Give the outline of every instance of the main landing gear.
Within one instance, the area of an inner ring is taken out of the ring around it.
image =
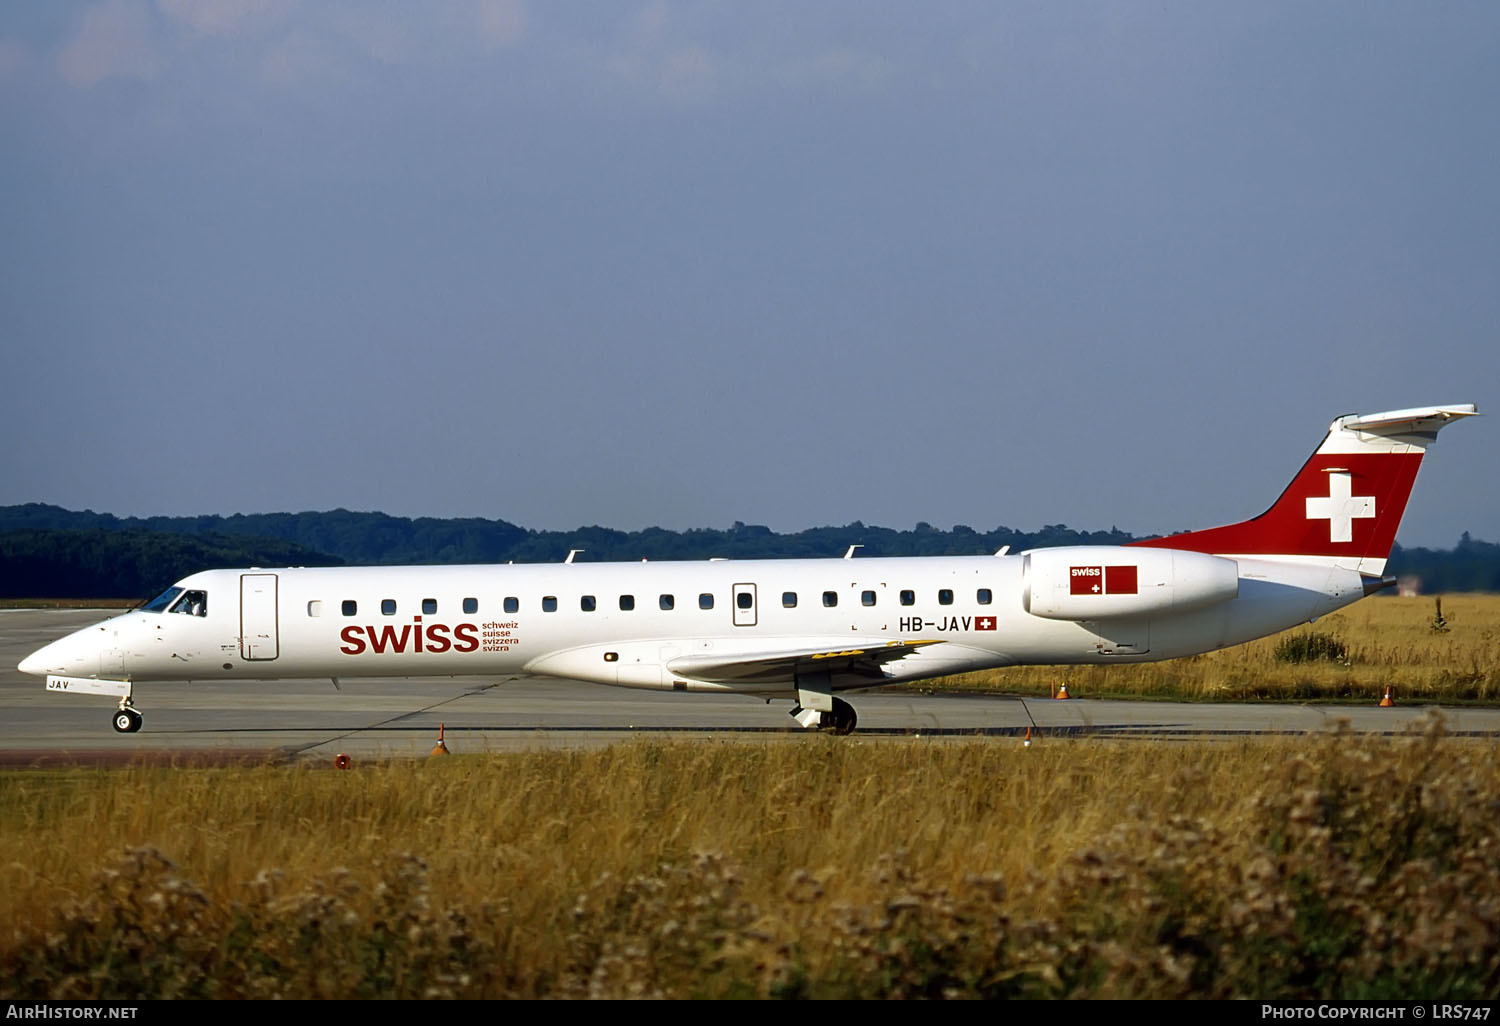
[[[823,731],[842,736],[853,733],[857,722],[857,715],[855,710],[850,704],[839,698],[832,698],[832,710],[822,711],[805,708],[800,705],[794,706],[790,713],[802,726]]]
[[[113,725],[116,732],[123,733],[134,733],[139,731],[143,722],[143,715],[132,706],[128,697],[122,701],[113,719]]]
[[[834,697],[831,676],[826,669],[809,673],[800,673],[794,678],[797,691],[796,704],[790,714],[805,728],[815,728],[840,735],[851,734],[855,728],[857,717],[854,708],[841,699]]]

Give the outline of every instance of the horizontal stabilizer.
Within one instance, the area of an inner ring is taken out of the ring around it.
[[[1385,436],[1410,436],[1403,439],[1411,444],[1425,444],[1433,439],[1440,428],[1456,419],[1479,414],[1474,403],[1448,406],[1417,408],[1365,415],[1351,415],[1339,418],[1330,428],[1334,431],[1341,430]]]

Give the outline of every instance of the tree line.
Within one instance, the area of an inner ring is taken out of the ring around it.
[[[581,549],[578,561],[612,561],[826,557],[842,555],[853,544],[863,557],[990,554],[1007,545],[1012,551],[1061,545],[1126,544],[1137,537],[1119,530],[1079,531],[1060,524],[1029,533],[1002,526],[982,532],[961,524],[944,531],[924,522],[907,531],[855,523],[779,534],[766,527],[738,522],[724,529],[622,531],[593,525],[570,531],[532,531],[502,520],[410,518],[344,510],[224,516],[126,518],[41,504],[0,507],[0,597],[149,597],[190,572],[217,567],[495,563],[561,561],[570,550]],[[1423,591],[1500,591],[1500,546],[1472,539],[1466,532],[1454,550],[1400,549],[1393,551],[1388,573],[1421,577]]]

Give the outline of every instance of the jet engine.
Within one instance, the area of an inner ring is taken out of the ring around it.
[[[1166,549],[1108,546],[1037,549],[1024,554],[1022,607],[1033,616],[1061,620],[1093,620],[1120,617],[1154,616],[1196,609],[1233,599],[1238,595],[1239,570],[1237,561],[1203,553]]]

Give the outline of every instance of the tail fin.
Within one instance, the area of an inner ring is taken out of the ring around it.
[[[1323,442],[1271,508],[1258,517],[1236,524],[1139,542],[1134,544],[1231,556],[1289,557],[1315,561],[1374,575],[1382,574],[1426,447],[1435,441],[1438,430],[1449,422],[1478,413],[1473,403],[1340,417],[1333,422]]]

